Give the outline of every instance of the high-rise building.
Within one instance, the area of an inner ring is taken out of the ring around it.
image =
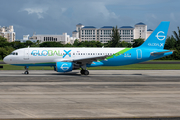
[[[4,27],[6,26],[1,27],[0,25],[0,36],[1,36],[7,39],[8,42],[14,42],[15,40],[15,33],[13,27],[14,26]]]

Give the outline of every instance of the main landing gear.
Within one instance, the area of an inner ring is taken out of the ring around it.
[[[86,69],[86,65],[84,65],[80,67],[83,69],[79,72],[83,75],[89,75],[89,71]]]
[[[82,69],[81,71],[80,71],[82,75],[89,75],[89,71],[87,70]]]
[[[25,70],[24,74],[29,74],[28,70],[28,66],[25,66]]]

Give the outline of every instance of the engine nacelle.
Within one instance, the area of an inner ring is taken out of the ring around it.
[[[56,62],[56,71],[59,72],[67,72],[72,71],[73,67],[73,63],[71,62]]]

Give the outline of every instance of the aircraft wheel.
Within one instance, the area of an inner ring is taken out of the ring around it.
[[[29,74],[29,72],[27,71],[25,71],[24,74]]]
[[[89,75],[89,71],[87,70],[85,70],[84,73],[84,75]]]
[[[82,70],[79,72],[83,75],[85,71],[86,70]]]

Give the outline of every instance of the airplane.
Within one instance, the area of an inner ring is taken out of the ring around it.
[[[76,69],[81,69],[80,72],[83,75],[89,75],[89,70],[88,72],[87,67],[106,66],[120,66],[134,64],[160,58],[166,56],[173,54],[173,50],[165,50],[164,47],[169,26],[170,22],[168,21],[162,21],[159,25],[147,39],[141,46],[134,48],[103,48],[105,47],[99,48],[74,48],[66,47],[62,48],[54,47],[44,47],[40,48],[36,47],[30,47],[26,48],[18,49],[14,51],[9,55],[4,58],[3,61],[8,64],[19,66],[24,66],[25,70],[24,74],[29,74],[28,70],[29,66],[50,66],[54,67],[54,70],[58,72],[69,72]]]

